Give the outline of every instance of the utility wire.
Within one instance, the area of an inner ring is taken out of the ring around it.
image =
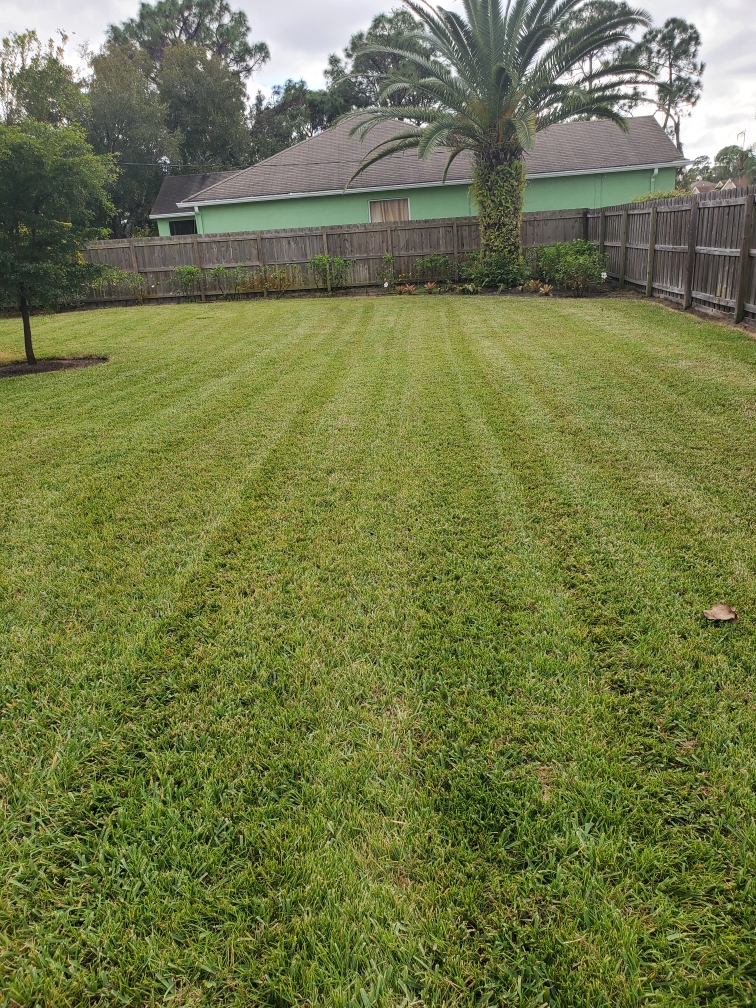
[[[205,165],[199,164],[168,164],[129,162],[116,162],[120,165],[129,166],[144,166],[160,168],[175,168],[202,167],[206,169],[205,173],[245,170],[249,168],[265,168],[277,171],[293,167],[308,167],[312,165],[341,165],[354,166],[358,165],[360,161],[331,160],[317,161],[308,160],[300,162],[288,162],[282,165],[271,165],[261,162],[251,165],[245,165],[240,167],[222,168],[209,168]],[[398,152],[397,156],[407,155],[411,156],[411,152]]]

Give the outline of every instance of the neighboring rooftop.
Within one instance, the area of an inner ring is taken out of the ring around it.
[[[221,173],[223,177],[176,199],[187,210],[189,203],[210,204],[329,192],[353,191],[436,184],[441,182],[448,154],[444,149],[437,150],[426,160],[420,159],[414,151],[400,153],[373,165],[350,183],[349,179],[370,148],[408,125],[397,120],[381,124],[363,142],[348,133],[353,124],[342,123],[297,144],[249,168],[237,172]],[[525,158],[529,177],[608,171],[644,166],[683,165],[685,159],[653,116],[630,118],[628,133],[609,121],[583,121],[552,125],[538,134],[535,148]],[[472,173],[472,156],[466,152],[453,163],[447,177],[447,182],[470,182]],[[166,183],[195,177],[185,176],[166,179]],[[162,216],[166,211],[158,211],[157,204],[152,216]]]
[[[233,171],[217,172],[165,177],[151,213],[151,217],[164,217],[172,215],[186,216],[188,211],[177,204],[191,196],[195,193],[229,179],[240,171],[238,169]]]

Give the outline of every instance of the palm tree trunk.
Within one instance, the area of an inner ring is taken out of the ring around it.
[[[25,297],[22,293],[20,297],[19,305],[23,323],[25,353],[28,364],[33,365],[37,363],[33,348],[30,321],[29,308]]]
[[[526,175],[524,162],[519,159],[503,164],[494,165],[481,159],[476,159],[472,192],[473,197],[477,206],[483,255],[487,260],[495,259],[502,269],[502,284],[521,282],[522,261],[521,238],[521,226]],[[511,277],[503,275],[511,272]]]

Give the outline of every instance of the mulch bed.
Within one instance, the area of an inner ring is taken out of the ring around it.
[[[106,362],[108,358],[104,357],[78,357],[76,358],[44,359],[40,360],[34,365],[23,362],[0,366],[0,378],[14,377],[69,369],[86,367]]]

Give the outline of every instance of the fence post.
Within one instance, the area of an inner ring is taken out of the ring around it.
[[[582,234],[583,240],[588,240],[589,234],[589,222],[588,211],[586,208],[582,213]]]
[[[138,261],[136,251],[134,239],[131,238],[128,240],[129,244],[130,254],[132,268],[132,272],[139,273]]]
[[[650,210],[649,233],[649,243],[647,263],[646,297],[653,297],[653,281],[655,261],[655,250],[657,226],[657,208],[655,204]]]
[[[692,292],[695,262],[695,254],[698,225],[699,207],[699,196],[694,194],[691,198],[691,214],[689,226],[688,248],[683,300],[683,308],[686,309],[690,308],[692,303]]]
[[[140,277],[142,276],[139,270],[138,261],[134,239],[130,237],[129,242],[130,255],[132,267],[132,271]],[[143,292],[143,288],[140,281],[139,295],[138,299],[141,306],[144,300]]]
[[[740,256],[734,318],[736,324],[742,322],[745,312],[744,308],[751,276],[750,260],[749,256],[753,231],[754,209],[755,195],[747,195],[744,205],[743,220],[743,226],[740,245]]]
[[[599,250],[602,257],[605,253],[606,227],[606,213],[605,208],[601,208],[599,220]]]
[[[453,222],[453,246],[454,268],[454,275],[455,283],[458,283],[459,279],[459,259],[458,236],[458,225],[456,219]]]
[[[322,232],[323,255],[326,257],[325,269],[327,286],[327,291],[329,295],[332,293],[331,286],[331,282],[330,265],[327,260],[329,254],[328,249],[327,231],[323,227]]]
[[[629,221],[629,209],[625,206],[622,216],[621,233],[620,264],[619,281],[618,286],[621,288],[625,286],[626,271],[627,265],[627,252]]]
[[[198,240],[195,234],[193,238],[193,249],[195,265],[200,271],[200,276],[199,281],[201,302],[205,303],[206,297],[204,279],[204,274],[202,270],[201,261],[198,244]]]

